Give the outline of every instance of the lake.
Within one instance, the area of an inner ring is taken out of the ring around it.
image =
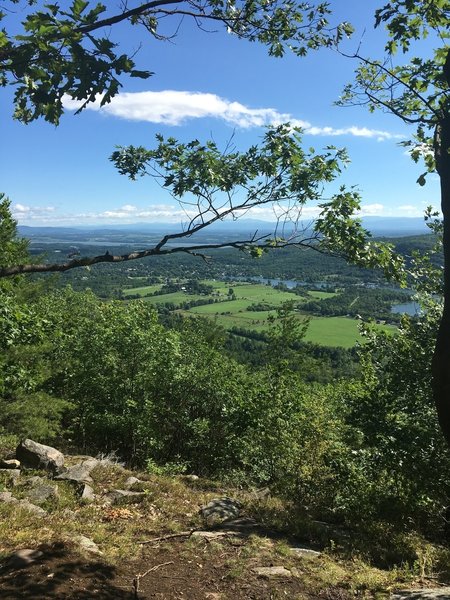
[[[284,284],[288,289],[292,289],[298,286],[307,286],[311,289],[321,289],[326,287],[330,285],[325,282],[306,282],[290,280],[267,278],[268,277],[256,276],[247,277],[239,276],[226,278],[231,281],[250,281],[263,284],[266,284],[274,287],[279,284]]]
[[[420,305],[415,302],[404,303],[396,304],[391,307],[391,313],[398,314],[406,314],[410,316],[415,316],[419,314],[421,310]]]

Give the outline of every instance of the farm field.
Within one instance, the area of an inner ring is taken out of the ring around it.
[[[162,284],[158,284],[124,290],[124,296],[137,295],[154,305],[170,303],[178,307],[177,312],[186,316],[195,316],[212,318],[220,325],[228,330],[236,327],[261,332],[269,328],[269,317],[276,316],[275,309],[288,301],[292,301],[301,310],[301,304],[310,299],[322,300],[337,295],[333,292],[309,291],[307,296],[299,296],[292,292],[276,289],[268,285],[257,283],[236,283],[213,280],[204,280],[200,283],[212,286],[211,295],[190,294],[182,290],[155,296],[146,296],[146,294],[153,293],[161,288]],[[304,340],[326,346],[350,348],[362,339],[359,333],[359,321],[353,318],[332,316],[328,317],[311,316],[310,324]],[[247,310],[253,304],[268,304],[273,310]],[[212,303],[186,308],[186,303],[200,300],[209,301]],[[396,327],[387,325],[377,325],[381,329],[394,332]],[[309,315],[298,312],[298,318],[302,319]],[[231,288],[234,296],[228,296]]]
[[[319,317],[311,316],[309,326],[304,340],[324,346],[350,348],[358,342],[364,342],[359,332],[359,320],[345,317]],[[217,324],[228,330],[236,327],[261,332],[267,330],[269,326],[268,315],[275,316],[275,311],[248,312],[225,314],[197,310],[207,307],[202,306],[191,309],[187,311],[183,310],[177,311],[186,316],[196,315],[214,318]],[[389,332],[395,332],[396,327],[388,325],[375,325],[376,328]],[[218,310],[218,304],[208,306]],[[299,320],[309,315],[299,314]]]
[[[359,332],[359,321],[355,319],[344,317],[313,317],[305,336],[305,341],[314,343],[325,346],[349,348],[353,347],[358,342],[363,343],[364,339]],[[375,325],[376,328],[388,332],[394,333],[396,329],[393,325]]]
[[[309,296],[316,299],[323,299],[336,296],[338,294],[334,292],[328,292],[313,290],[308,292]]]
[[[144,296],[148,294],[153,293],[161,288],[161,284],[154,284],[147,286],[143,287],[139,287],[128,289],[124,289],[122,292],[123,296],[126,297],[131,295],[135,295]]]
[[[181,305],[186,302],[195,301],[207,298],[208,297],[203,295],[197,294],[187,294],[182,291],[177,292],[173,292],[161,295],[152,296],[143,298],[146,302],[149,302],[154,305],[159,304],[172,303],[176,305]]]

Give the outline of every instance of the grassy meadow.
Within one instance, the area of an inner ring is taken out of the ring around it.
[[[311,321],[305,337],[306,341],[326,346],[350,348],[362,339],[359,333],[359,321],[353,318],[341,317],[323,317],[311,316],[302,310],[302,304],[311,299],[322,300],[336,295],[337,293],[312,290],[302,297],[292,292],[276,289],[267,284],[241,282],[237,283],[211,280],[205,280],[201,282],[214,287],[210,296],[191,294],[181,291],[159,295],[147,296],[161,289],[162,284],[157,284],[123,290],[124,298],[138,295],[154,305],[171,303],[179,307],[176,311],[186,316],[198,316],[212,318],[220,325],[228,330],[237,327],[260,332],[267,330],[270,322],[268,318],[276,316],[276,308],[289,301],[295,302],[300,320],[310,316]],[[184,309],[182,305],[188,302],[212,299],[214,303]],[[271,310],[248,310],[253,304],[267,304]],[[377,326],[387,331],[394,331],[395,327],[387,325]],[[233,289],[233,296],[228,296],[230,289]]]

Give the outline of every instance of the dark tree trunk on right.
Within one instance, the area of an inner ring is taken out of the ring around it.
[[[447,441],[450,446],[450,114],[446,112],[436,130],[435,148],[436,164],[441,186],[441,210],[443,215],[444,287],[444,306],[442,318],[438,332],[432,366],[433,376],[433,390],[440,426]]]

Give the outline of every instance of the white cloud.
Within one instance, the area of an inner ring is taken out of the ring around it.
[[[355,137],[374,138],[378,141],[382,141],[392,139],[403,139],[404,136],[397,134],[393,134],[389,132],[381,130],[371,129],[364,127],[351,126],[344,128],[320,127],[312,127],[306,128],[306,132],[312,135],[326,135],[335,136],[350,135]]]
[[[32,219],[47,218],[50,214],[55,212],[56,208],[52,206],[41,207],[39,206],[28,206],[20,203],[16,203],[11,206],[11,212],[14,218],[19,219],[27,218],[28,219]]]
[[[279,123],[289,121],[292,117],[288,114],[280,113],[271,108],[251,109],[238,102],[231,102],[214,94],[197,92],[167,90],[158,92],[119,93],[110,103],[102,107],[99,101],[88,105],[88,109],[95,110],[124,119],[172,125],[180,125],[189,119],[204,118],[219,118],[234,126],[245,128],[263,126],[272,123]],[[81,102],[66,98],[64,102],[66,108],[73,109],[79,108]],[[298,126],[309,126],[307,122],[299,121]]]
[[[402,205],[398,206],[394,209],[397,214],[401,216],[410,217],[424,217],[424,211],[420,207],[409,204],[405,204],[407,205]]]
[[[301,127],[306,134],[317,136],[351,136],[377,139],[381,141],[391,139],[401,139],[403,136],[385,131],[372,129],[365,127],[351,126],[343,128],[335,128],[330,126],[318,127],[306,121],[298,119],[288,113],[281,113],[273,108],[250,108],[238,102],[225,99],[211,93],[169,90],[155,92],[151,91],[119,94],[114,97],[110,103],[101,107],[99,99],[95,102],[88,105],[87,109],[128,120],[158,123],[175,126],[183,124],[186,120],[204,118],[215,118],[220,119],[233,126],[245,129],[270,125],[276,125],[289,121],[295,126]],[[64,104],[67,109],[78,109],[82,103],[65,96]]]
[[[120,207],[102,211],[94,211],[79,213],[63,213],[58,211],[53,207],[30,207],[22,205],[14,205],[12,213],[19,223],[39,226],[46,225],[69,225],[121,223],[126,224],[133,224],[140,221],[147,222],[160,222],[175,223],[188,222],[196,213],[183,210],[178,205],[162,204],[156,204],[141,208],[130,204],[126,204]]]
[[[384,206],[378,203],[375,203],[371,204],[361,205],[361,208],[359,212],[358,210],[358,216],[377,216],[384,213]]]
[[[128,204],[106,210],[74,213],[61,213],[53,206],[41,207],[34,207],[18,204],[13,205],[13,215],[20,224],[40,226],[96,225],[104,225],[118,223],[124,224],[147,223],[171,223],[180,225],[188,223],[197,214],[195,210],[183,210],[179,205],[162,203],[140,207]],[[244,219],[249,218],[274,222],[279,218],[281,222],[285,219],[294,221],[298,219],[307,222],[318,217],[321,209],[316,205],[290,208],[275,204],[264,206],[258,206],[236,214]],[[407,204],[396,206],[386,206],[380,203],[369,203],[362,205],[356,216],[360,217],[375,216],[412,218],[411,217],[423,217],[423,207]]]
[[[125,205],[119,208],[96,213],[91,213],[84,215],[78,215],[83,217],[88,220],[102,220],[117,221],[133,223],[141,219],[146,219],[152,221],[157,221],[176,222],[184,219],[188,219],[194,217],[195,213],[190,214],[188,211],[181,210],[179,206],[164,204],[156,204],[142,209],[132,205]]]

